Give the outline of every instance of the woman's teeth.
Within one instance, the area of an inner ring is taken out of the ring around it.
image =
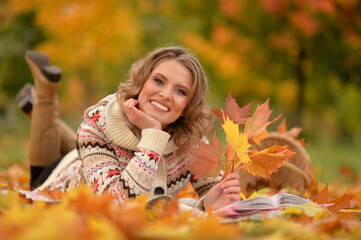
[[[153,101],[151,101],[151,105],[152,104],[157,107],[164,111],[168,111],[170,110],[166,107],[157,102]]]

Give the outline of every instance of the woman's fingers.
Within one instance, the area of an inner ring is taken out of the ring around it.
[[[231,186],[233,187],[229,187],[225,189],[223,189],[223,192],[227,194],[235,193],[239,194],[241,189],[240,188],[239,186]]]
[[[122,107],[124,112],[127,116],[129,121],[140,129],[151,128],[157,129],[161,130],[161,125],[159,121],[156,120],[149,115],[142,111],[137,108],[138,101],[134,99],[128,99],[127,101],[123,102]]]
[[[223,189],[233,186],[239,186],[239,175],[237,173],[233,173],[229,175],[228,175],[225,180],[223,180],[221,184],[221,188]]]
[[[226,177],[221,186],[222,189],[224,194],[226,195],[226,198],[232,201],[239,201],[240,199],[240,194],[241,190],[239,182],[239,176],[237,173],[233,173]]]
[[[242,200],[241,199],[239,192],[237,195],[237,193],[233,193],[231,194],[227,194],[226,197],[228,199],[232,201],[233,202],[238,201]]]
[[[225,178],[228,179],[230,180],[231,179],[239,179],[239,174],[236,172],[230,174]]]
[[[131,118],[131,114],[130,113],[136,109],[133,108],[136,108],[137,102],[137,100],[133,99],[128,99],[128,100],[122,103],[122,107],[124,112],[125,112],[129,119],[130,116]]]
[[[227,181],[222,184],[221,187],[223,189],[230,188],[228,187],[238,186],[240,185],[238,180],[236,179],[228,181]]]

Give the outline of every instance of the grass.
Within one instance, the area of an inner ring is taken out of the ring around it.
[[[324,183],[334,181],[332,180],[343,178],[343,174],[348,174],[342,171],[343,168],[345,172],[346,171],[351,171],[353,173],[361,172],[361,165],[360,161],[361,155],[361,149],[351,146],[340,143],[341,144],[334,144],[322,145],[324,144],[311,145],[306,148],[309,154],[315,170],[316,175],[319,181]]]
[[[10,119],[0,115],[0,170],[8,167],[12,164],[17,163],[25,163],[28,158],[28,149],[30,130],[30,120],[25,117],[25,115],[20,115],[16,114]]]

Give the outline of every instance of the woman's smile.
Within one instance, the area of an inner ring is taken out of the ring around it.
[[[168,112],[169,111],[169,107],[166,106],[154,100],[151,100],[150,103],[157,109],[159,109],[165,112]]]

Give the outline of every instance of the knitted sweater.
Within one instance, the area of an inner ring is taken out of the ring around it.
[[[120,106],[114,94],[103,99],[95,105],[87,109],[84,114],[84,120],[77,131],[77,146],[79,155],[77,158],[74,152],[65,157],[49,178],[40,188],[51,186],[62,189],[68,187],[75,188],[79,182],[84,182],[93,189],[96,194],[110,193],[114,195],[117,202],[121,204],[124,200],[142,195],[149,194],[151,198],[157,195],[168,195],[172,196],[182,189],[190,182],[200,197],[206,194],[219,180],[210,178],[199,180],[195,180],[187,165],[190,161],[183,152],[179,150],[168,133],[154,129],[143,129],[139,140],[130,129],[131,124],[125,120]]]

